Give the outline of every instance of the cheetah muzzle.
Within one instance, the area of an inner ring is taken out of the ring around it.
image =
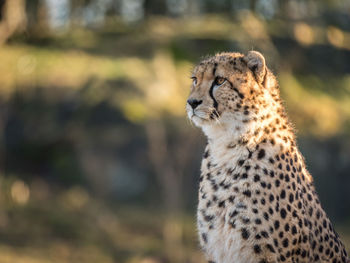
[[[303,157],[297,147],[293,129],[288,120],[280,98],[278,83],[273,74],[266,66],[264,57],[258,52],[251,51],[246,55],[235,53],[222,53],[204,60],[195,67],[192,77],[193,81],[186,108],[189,119],[204,132],[208,139],[201,166],[197,220],[200,243],[209,262],[222,263],[305,262],[348,262],[348,257],[344,247],[327,216],[321,206],[313,184],[313,179],[306,169]]]

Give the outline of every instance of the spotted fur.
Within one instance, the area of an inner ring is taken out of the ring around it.
[[[197,65],[193,72],[193,83],[187,106],[188,116],[196,126],[200,126],[208,139],[201,167],[197,221],[200,242],[209,262],[222,263],[313,262],[349,262],[345,249],[327,216],[321,206],[313,184],[313,179],[306,169],[304,160],[296,145],[293,129],[286,116],[279,94],[278,84],[274,76],[266,66],[264,57],[258,52],[252,51],[245,55],[238,53],[222,53],[204,60]]]

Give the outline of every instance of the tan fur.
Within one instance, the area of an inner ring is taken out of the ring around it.
[[[278,84],[274,76],[266,66],[264,57],[258,52],[252,51],[245,55],[238,53],[222,53],[204,60],[196,66],[193,72],[194,83],[191,88],[189,102],[197,104],[194,109],[187,103],[188,117],[203,130],[208,139],[208,144],[205,150],[201,168],[198,211],[198,230],[201,245],[209,261],[217,263],[310,262],[347,262],[347,255],[344,247],[321,206],[313,185],[312,178],[306,169],[303,157],[297,148],[294,134],[280,99]],[[221,81],[219,77],[227,79],[221,86],[212,84],[216,81]]]

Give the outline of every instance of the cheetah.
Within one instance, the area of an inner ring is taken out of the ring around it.
[[[202,129],[208,140],[202,160],[199,190],[199,200],[197,214],[197,225],[200,244],[209,263],[217,263],[320,262],[350,262],[343,244],[327,216],[322,208],[313,183],[313,179],[306,168],[304,159],[297,147],[293,128],[286,115],[279,93],[278,81],[266,65],[264,56],[256,51],[250,51],[246,55],[239,53],[221,53],[205,59],[194,68],[192,77],[193,81],[186,107],[188,117],[194,124]]]

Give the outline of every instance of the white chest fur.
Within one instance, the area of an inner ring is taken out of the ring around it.
[[[218,148],[217,151],[208,148],[202,163],[202,168],[197,219],[199,236],[201,244],[209,260],[218,263],[222,263],[243,262],[241,263],[257,262],[252,252],[252,248],[251,239],[245,238],[245,235],[253,235],[249,229],[246,233],[241,230],[245,228],[244,220],[249,220],[252,218],[251,203],[247,197],[243,194],[245,190],[255,191],[253,182],[254,178],[248,176],[257,164],[260,169],[271,168],[271,164],[264,160],[253,163],[250,159],[252,154],[246,146],[236,146],[232,148],[225,147],[225,149]],[[239,213],[239,218],[232,216]],[[239,177],[245,180],[239,180]]]

